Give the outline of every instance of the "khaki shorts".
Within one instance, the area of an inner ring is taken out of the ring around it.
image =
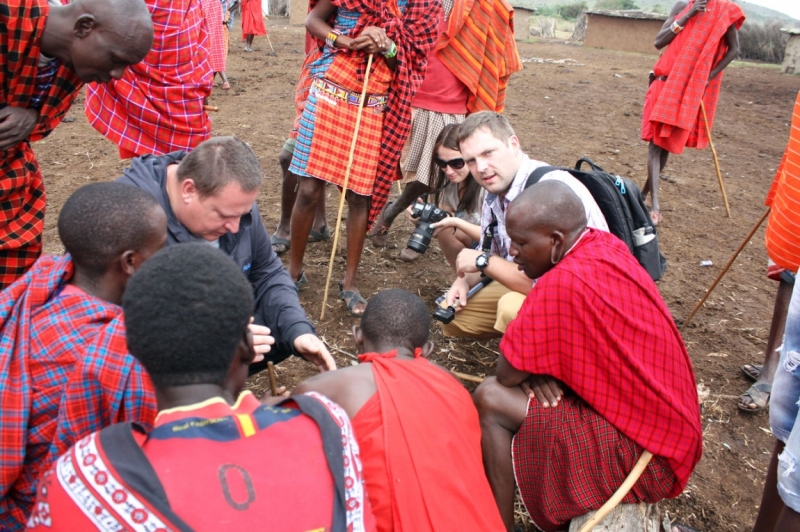
[[[499,336],[504,333],[510,321],[516,317],[525,298],[523,294],[512,291],[496,281],[487,285],[468,300],[467,305],[457,312],[456,317],[449,325],[441,324],[444,335],[454,337],[480,337],[492,333]],[[443,301],[442,306],[446,306]]]

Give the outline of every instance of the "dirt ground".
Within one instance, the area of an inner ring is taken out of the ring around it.
[[[664,222],[659,227],[662,251],[670,263],[659,287],[676,320],[684,320],[764,210],[763,202],[787,140],[792,106],[800,84],[800,77],[782,76],[776,66],[735,64],[726,71],[714,134],[733,218],[726,217],[710,151],[689,150],[671,159],[661,183]],[[740,531],[750,529],[757,513],[773,442],[767,414],[748,415],[737,410],[735,398],[750,385],[739,372],[739,365],[762,360],[777,284],[765,278],[764,228],[760,229],[701,311],[683,332],[698,379],[711,393],[703,403],[704,456],[683,495],[663,505],[672,516],[703,531]],[[528,61],[510,83],[506,112],[529,156],[552,164],[569,165],[586,155],[608,170],[644,183],[647,147],[639,138],[642,104],[654,56],[588,49],[556,41],[519,43],[520,56],[567,62]],[[256,53],[244,54],[238,30],[234,30],[227,71],[233,87],[230,91],[215,90],[210,101],[221,109],[212,115],[214,135],[236,135],[253,145],[267,176],[259,200],[268,230],[276,228],[279,213],[280,173],[277,157],[294,118],[293,94],[303,55],[303,28],[288,26],[287,18],[269,21],[270,38],[277,55],[272,57],[266,37],[256,38]],[[84,118],[82,97],[68,115],[74,119],[34,146],[46,179],[48,197],[45,244],[47,252],[61,253],[55,225],[60,206],[75,189],[88,182],[115,179],[124,167],[114,146],[91,128]],[[366,298],[387,287],[408,288],[430,303],[448,287],[453,277],[436,245],[412,265],[396,258],[410,235],[412,223],[398,218],[385,250],[365,248],[360,271],[360,288]],[[357,321],[347,315],[332,288],[325,321],[318,323],[331,244],[310,244],[306,257],[306,271],[312,286],[300,298],[340,365],[352,364],[354,350],[349,329]],[[447,367],[477,376],[493,375],[497,341],[444,340],[437,328],[432,335],[438,346],[435,359]],[[279,383],[290,387],[313,372],[309,365],[293,359],[277,367]],[[328,187],[328,224],[334,226],[338,192]],[[251,387],[264,391],[266,379],[256,376]],[[343,263],[337,258],[333,281],[343,276]],[[714,262],[712,267],[699,266],[704,259]]]

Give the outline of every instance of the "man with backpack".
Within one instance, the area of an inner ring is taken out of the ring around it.
[[[515,317],[526,295],[532,287],[534,281],[519,270],[510,254],[511,240],[506,230],[506,212],[509,204],[522,192],[529,176],[536,168],[548,165],[531,159],[522,152],[519,140],[506,118],[498,113],[486,111],[472,114],[460,125],[459,136],[460,151],[473,176],[486,191],[481,217],[481,249],[463,249],[455,260],[458,276],[447,293],[443,306],[455,308],[455,320],[441,326],[446,336],[465,336],[479,338],[491,338],[501,336],[510,320]],[[589,190],[574,177],[565,171],[554,171],[543,176],[541,180],[557,180],[566,184],[577,194],[584,206],[589,227],[608,231],[606,220]],[[495,281],[479,291],[467,300],[470,288],[478,284],[482,277],[489,277]]]

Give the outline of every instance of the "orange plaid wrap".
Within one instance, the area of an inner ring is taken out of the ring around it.
[[[766,234],[766,245],[769,256],[777,265],[797,273],[800,263],[800,94],[799,92],[794,107],[789,141],[784,156],[767,199],[767,205],[772,208],[767,225]]]
[[[343,186],[349,154],[358,113],[358,106],[339,100],[318,89],[317,96],[314,137],[306,170],[310,175],[323,176],[325,180],[339,186]],[[369,107],[365,104],[360,124],[351,171],[347,188],[360,195],[372,195],[380,157],[385,106]],[[350,55],[338,54],[326,74],[325,79],[360,95],[357,71],[360,62]],[[380,57],[376,62],[367,87],[367,101],[370,96],[387,94],[392,78],[392,72]]]

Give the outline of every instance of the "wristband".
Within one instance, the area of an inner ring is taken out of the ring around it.
[[[338,37],[342,35],[342,32],[338,30],[334,29],[329,32],[327,37],[326,39],[326,43],[329,47],[333,48],[335,47],[335,43]]]
[[[670,28],[673,33],[677,35],[678,34],[683,30],[683,27],[679,25],[677,21],[674,21]]]
[[[395,42],[393,40],[392,43],[388,51],[384,52],[383,54],[385,58],[390,59],[396,57],[396,56],[398,52],[398,48]]]

